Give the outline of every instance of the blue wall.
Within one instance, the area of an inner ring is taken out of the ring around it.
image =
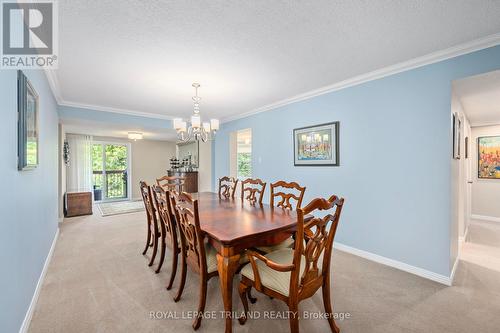
[[[0,183],[2,187],[0,194],[1,215],[0,222],[0,253],[2,266],[0,270],[0,284],[1,288],[0,305],[0,332],[18,332],[32,298],[45,261],[57,229],[58,201],[58,123],[57,106],[43,71],[39,70],[24,71],[40,96],[39,131],[40,139],[39,154],[39,166],[36,170],[21,172],[17,171],[17,74],[15,70],[0,70],[0,110],[1,114],[0,129]]]
[[[500,69],[500,46],[476,52],[309,99],[224,124],[216,139],[214,153],[214,178],[229,174],[229,133],[238,129],[252,128],[253,175],[269,182],[281,179],[298,182],[307,187],[305,202],[317,196],[340,195],[347,199],[336,240],[340,243],[396,260],[446,276],[450,275],[450,253],[451,129],[450,105],[452,80],[493,70]],[[292,129],[300,127],[328,122],[340,120],[340,167],[294,167]]]
[[[59,106],[58,110],[60,119],[62,120],[69,119],[75,119],[98,122],[118,124],[138,126],[145,129],[149,128],[158,129],[172,129],[172,120],[167,120],[155,118],[151,118],[144,116],[138,116],[109,112],[98,111],[92,109],[64,106]]]

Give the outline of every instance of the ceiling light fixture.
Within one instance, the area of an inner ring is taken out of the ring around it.
[[[193,83],[192,85],[195,89],[195,96],[191,97],[194,103],[193,108],[193,115],[191,116],[190,121],[185,121],[180,118],[175,118],[173,121],[173,126],[177,132],[178,141],[187,142],[192,140],[197,141],[201,140],[201,141],[205,142],[214,138],[219,127],[219,119],[211,119],[210,122],[202,122],[200,114],[200,103],[201,97],[198,96],[198,89],[201,85],[198,83]]]
[[[143,133],[137,132],[128,132],[128,137],[130,140],[134,140],[135,141],[143,139]]]

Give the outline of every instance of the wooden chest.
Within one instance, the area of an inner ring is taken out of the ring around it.
[[[74,192],[72,193],[65,193],[64,208],[65,217],[69,217],[85,215],[93,215],[92,206],[92,192]]]

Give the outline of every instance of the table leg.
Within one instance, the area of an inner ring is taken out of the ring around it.
[[[223,256],[218,253],[217,256],[217,264],[222,295],[224,305],[224,309],[226,313],[225,324],[225,333],[232,333],[232,298],[233,280],[234,274],[238,268],[240,258],[240,254],[235,255],[227,257]]]

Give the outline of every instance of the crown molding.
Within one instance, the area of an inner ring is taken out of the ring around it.
[[[50,69],[44,68],[44,71],[48,82],[54,96],[59,106],[64,106],[87,109],[92,110],[98,111],[115,113],[157,119],[167,120],[171,120],[175,117],[171,116],[163,115],[133,110],[110,107],[97,105],[87,104],[68,101],[64,100],[60,92],[60,85],[54,70]]]
[[[60,93],[59,84],[57,77],[53,69],[44,68],[44,71],[48,82],[52,92],[58,104],[61,104],[62,100],[62,97]]]
[[[413,69],[435,63],[452,58],[484,49],[495,46],[500,44],[500,33],[498,33],[455,46],[447,49],[435,52],[403,62],[360,75],[317,89],[307,92],[263,106],[244,113],[220,119],[221,123],[225,123],[275,109],[283,106],[354,86]],[[73,102],[64,100],[61,95],[58,80],[54,70],[44,69],[46,76],[54,96],[59,105],[73,107],[137,116],[159,119],[171,120],[176,117],[139,111]]]
[[[228,117],[221,119],[221,123],[225,123],[275,109],[286,105],[305,100],[318,96],[361,84],[399,73],[424,66],[491,47],[495,46],[500,44],[500,33],[498,33],[461,44],[439,51],[386,67],[350,78],[330,85],[275,102],[241,114]]]
[[[500,121],[491,121],[489,122],[471,122],[470,125],[472,128],[479,127],[493,126],[497,126],[500,125]]]
[[[175,117],[171,116],[158,114],[132,110],[97,105],[78,103],[66,101],[62,100],[59,104],[61,106],[73,107],[105,112],[115,113],[133,116],[136,116],[157,119],[167,120],[171,120]]]

